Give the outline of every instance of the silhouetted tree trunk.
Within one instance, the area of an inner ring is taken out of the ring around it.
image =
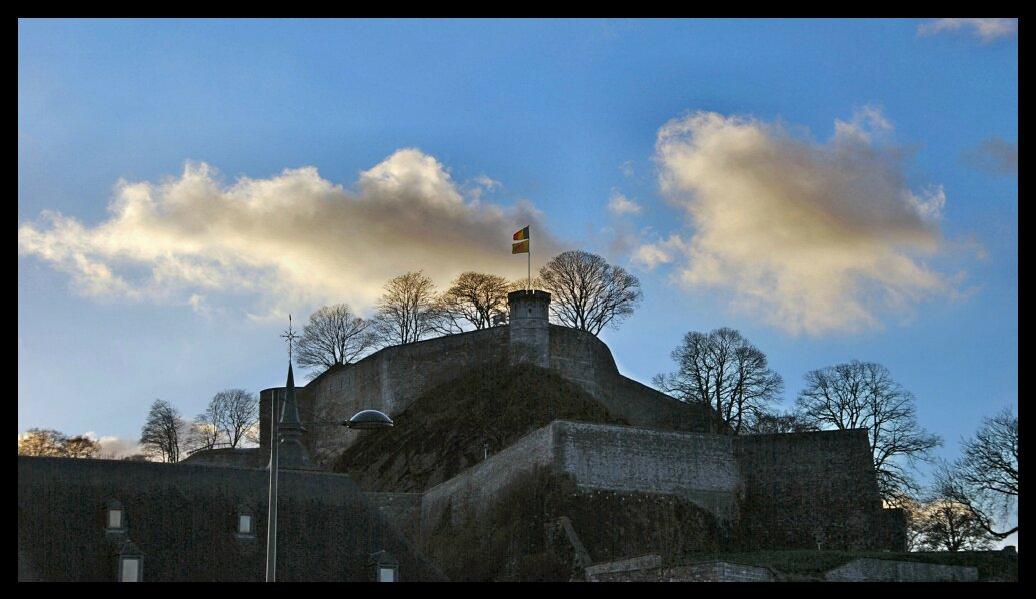
[[[436,331],[445,334],[450,334],[463,331],[466,323],[478,330],[492,326],[493,315],[506,313],[509,284],[502,276],[473,272],[466,272],[461,274],[439,298],[437,305],[440,316],[434,326]]]
[[[213,401],[217,401],[223,405],[219,426],[230,446],[235,448],[245,440],[248,433],[258,422],[258,399],[254,394],[242,389],[230,389],[218,393]]]
[[[606,326],[616,326],[632,313],[642,298],[639,280],[621,267],[608,264],[601,256],[580,250],[564,252],[553,258],[539,270],[538,282],[544,289],[552,294],[550,310],[559,324],[589,332],[596,335]]]
[[[974,437],[965,441],[963,445],[963,455],[953,465],[943,465],[936,477],[936,487],[942,495],[964,506],[984,530],[995,538],[1002,539],[1018,531],[1018,524],[1001,526],[999,521],[1009,518],[1018,499],[1019,485],[1018,442],[1018,420],[1009,409],[994,417],[985,419]]]
[[[385,285],[385,292],[378,303],[378,315],[376,319],[379,331],[384,339],[391,344],[403,344],[417,341],[433,330],[437,300],[434,283],[420,271],[406,273],[392,279]]]
[[[177,410],[169,403],[163,400],[157,399],[150,408],[146,422],[142,429],[140,443],[143,447],[145,452],[160,458],[166,462],[176,462],[180,460],[181,445],[187,426]]]
[[[297,344],[295,356],[298,364],[304,367],[319,367],[326,369],[339,364],[348,364],[356,361],[370,351],[378,347],[380,340],[374,324],[354,315],[349,307],[343,304],[322,307],[312,314]]]
[[[747,432],[748,424],[766,409],[783,390],[783,380],[780,375],[768,368],[767,359],[764,353],[753,345],[737,331],[729,328],[721,328],[708,333],[690,332],[685,335],[681,344],[671,354],[678,367],[674,373],[656,375],[653,380],[656,387],[683,401],[700,403],[712,407],[736,435]]]

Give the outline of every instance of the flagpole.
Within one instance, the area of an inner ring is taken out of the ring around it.
[[[531,240],[529,243],[529,249],[527,253],[528,265],[528,290],[531,291]]]

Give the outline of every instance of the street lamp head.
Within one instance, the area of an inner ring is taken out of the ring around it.
[[[371,409],[367,409],[357,413],[348,420],[342,424],[348,428],[361,429],[376,429],[389,428],[394,426],[392,419],[385,414],[379,411]]]

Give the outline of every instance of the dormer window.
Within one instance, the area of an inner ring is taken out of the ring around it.
[[[143,555],[139,548],[128,540],[120,546],[117,556],[117,582],[141,582],[143,579]]]
[[[372,555],[373,561],[375,580],[377,582],[399,582],[399,564],[391,554],[383,550]]]
[[[126,528],[126,520],[123,506],[117,500],[110,500],[106,507],[106,513],[105,528],[107,532],[123,532]]]

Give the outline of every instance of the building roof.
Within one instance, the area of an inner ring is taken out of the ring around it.
[[[114,581],[117,549],[130,540],[144,555],[144,579],[150,581],[263,581],[265,569],[268,472],[263,470],[180,464],[18,456],[18,520],[19,576],[48,581]],[[356,485],[346,475],[318,472],[282,471],[279,480],[280,495],[278,523],[278,581],[364,581],[372,579],[371,554],[384,549],[398,559],[401,580],[443,580],[442,574],[416,551],[385,516],[372,506]],[[124,508],[125,533],[106,532],[106,508],[113,499]],[[238,517],[242,512],[252,516],[254,536],[237,534]]]

